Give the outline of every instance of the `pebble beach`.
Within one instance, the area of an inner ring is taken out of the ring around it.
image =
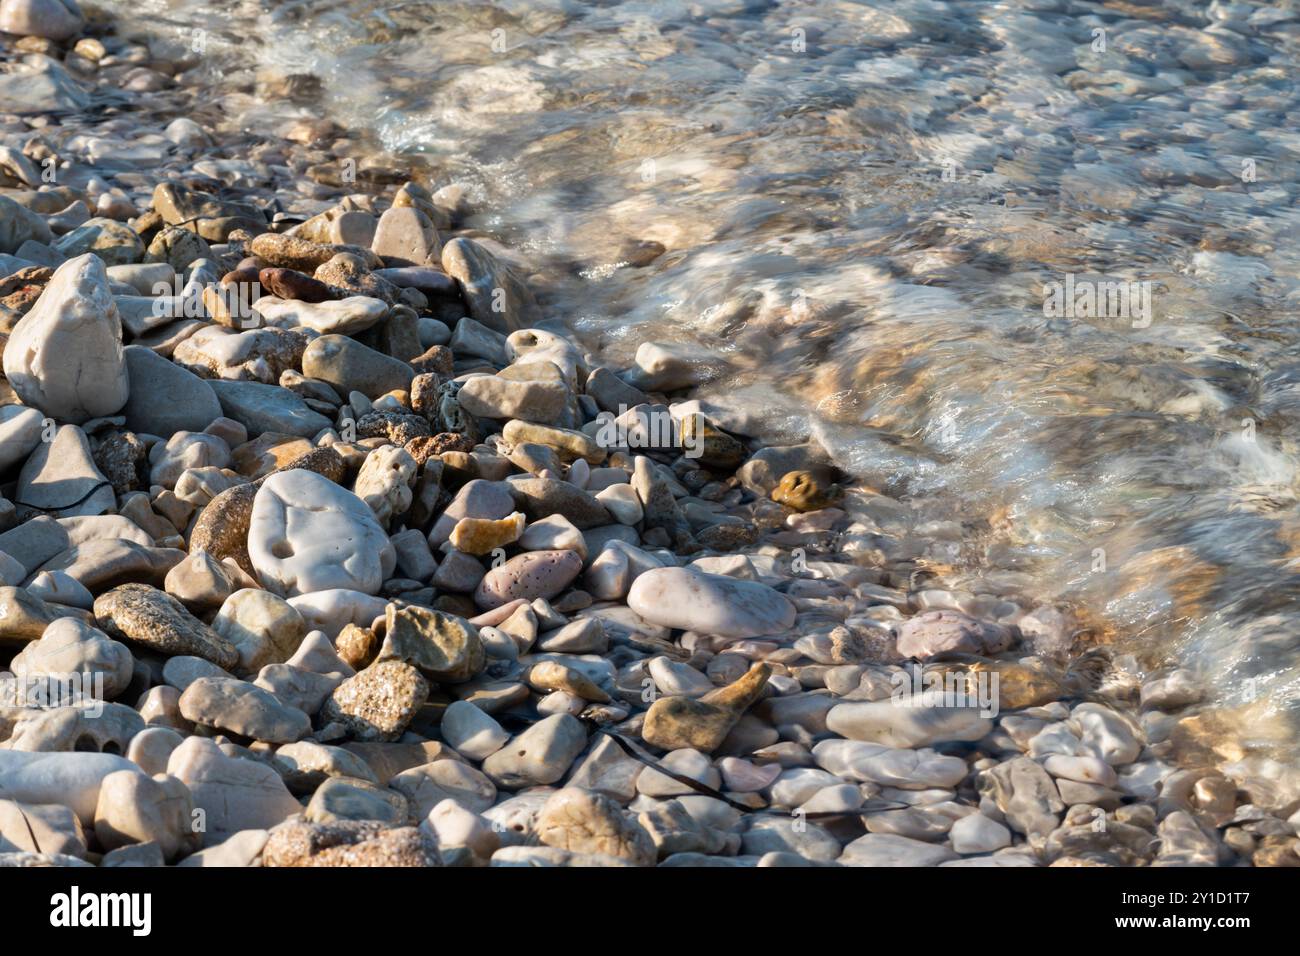
[[[582,318],[565,290],[597,273],[646,289],[680,251],[659,231],[620,237],[587,272],[515,237],[475,182],[310,106],[311,76],[263,69],[241,93],[268,103],[265,123],[229,126],[205,97],[205,43],[153,43],[119,7],[60,0],[0,0],[0,867],[993,867],[1300,866],[1300,779],[1285,700],[1272,696],[1242,717],[1186,645],[1138,650],[1131,607],[1061,598],[1015,563],[975,569],[962,556],[1008,527],[1047,550],[1021,512],[943,514],[905,482],[844,451],[845,416],[829,431],[772,422],[745,359],[664,324],[632,323],[610,336]],[[1188,560],[1155,617],[1184,621],[1200,571]],[[1296,19],[1216,3],[1225,20],[1295,37]],[[830,358],[810,375],[809,407],[846,387]],[[810,338],[828,314],[815,302],[779,320]],[[1197,48],[1211,65],[1235,42],[1212,32]]]

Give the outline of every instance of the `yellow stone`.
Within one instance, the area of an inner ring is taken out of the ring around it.
[[[519,512],[515,512],[505,518],[496,520],[477,518],[461,518],[450,533],[450,543],[459,551],[478,556],[489,554],[494,550],[518,540],[523,533],[526,521],[525,516]]]

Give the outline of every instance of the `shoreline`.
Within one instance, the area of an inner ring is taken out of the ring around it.
[[[156,181],[127,169],[89,204],[59,181],[5,217],[28,228],[35,269],[7,293],[11,335],[34,355],[4,366],[22,408],[4,418],[7,472],[18,476],[3,589],[18,629],[0,629],[0,649],[24,656],[21,678],[57,676],[67,660],[113,687],[97,716],[8,705],[0,713],[0,781],[19,779],[22,804],[72,810],[86,836],[53,809],[48,815],[72,857],[128,856],[231,864],[294,865],[347,853],[373,863],[491,865],[1094,865],[1291,863],[1296,799],[1259,764],[1182,769],[1167,761],[1204,691],[1181,670],[1139,683],[1099,651],[1067,659],[1074,628],[1060,611],[915,586],[923,561],[887,561],[880,540],[910,537],[904,503],[843,481],[815,446],[758,447],[719,409],[686,425],[701,457],[607,447],[597,436],[681,429],[692,389],[712,374],[711,360],[662,342],[642,342],[634,369],[608,368],[553,330],[506,250],[479,233],[459,234],[465,196],[452,182],[434,191],[372,166],[368,190],[317,184],[307,210],[278,210],[294,227],[278,230],[254,189],[229,188],[194,168],[224,151],[199,124],[175,119],[161,135],[186,159],[192,182]],[[996,718],[958,706],[913,708],[895,690],[924,680],[909,659],[998,691]],[[208,321],[169,315],[149,279],[170,287],[255,289],[247,316],[200,292]],[[234,796],[239,812],[202,834],[155,809],[171,802],[211,812]],[[253,147],[285,156],[270,173],[272,197],[294,185],[273,177],[304,162],[290,140]],[[642,748],[692,786],[647,766],[605,731]],[[523,741],[541,751],[538,765],[509,756]],[[88,734],[105,760],[69,752]],[[113,327],[136,347],[113,359]],[[53,799],[73,778],[79,806]],[[331,190],[344,204],[306,215]],[[9,156],[19,179],[41,174]],[[92,75],[113,73],[107,48]],[[56,753],[44,771],[27,755]],[[4,145],[23,147],[10,123]]]

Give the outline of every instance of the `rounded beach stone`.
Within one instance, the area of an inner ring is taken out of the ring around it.
[[[561,779],[587,743],[587,735],[582,723],[569,714],[555,714],[542,719],[512,739],[503,747],[484,760],[482,768],[498,787],[515,790],[531,786],[552,784]]]
[[[637,577],[628,593],[627,605],[647,621],[663,626],[729,638],[747,638],[784,632],[793,626],[796,612],[793,602],[767,585],[703,572],[690,568],[671,567],[650,570]]]
[[[119,771],[105,776],[100,789],[94,824],[96,838],[106,851],[138,843],[156,843],[168,861],[199,848],[199,835],[193,828],[194,801],[187,786],[176,778],[162,774],[152,777],[134,771]]]
[[[461,754],[473,760],[482,761],[507,743],[510,736],[493,717],[472,703],[462,700],[451,703],[444,712],[440,728],[443,740]]]
[[[213,629],[234,645],[240,655],[236,670],[245,674],[255,673],[268,664],[281,663],[291,658],[307,632],[307,625],[300,613],[282,598],[261,589],[246,588],[229,595],[212,622]]]
[[[0,749],[0,780],[4,781],[6,798],[29,804],[58,804],[69,807],[85,826],[92,825],[103,779],[115,771],[124,770],[139,773],[138,768],[124,757],[103,753],[35,753]]]
[[[94,695],[110,701],[127,688],[134,673],[134,661],[128,648],[94,627],[74,618],[61,618],[50,623],[39,640],[27,645],[13,660],[9,668],[20,678],[75,675],[90,679],[90,683],[83,686],[83,692],[96,692],[96,681],[102,681],[102,689]]]
[[[550,795],[537,819],[537,834],[542,844],[577,853],[610,855],[644,867],[653,865],[656,858],[655,844],[647,831],[627,815],[619,805],[605,795],[574,787],[567,787]]]
[[[938,654],[951,651],[981,655],[996,654],[1007,648],[1011,642],[1010,630],[999,624],[980,621],[956,611],[943,609],[924,612],[906,620],[894,628],[897,652],[904,657],[926,658]]]
[[[293,743],[312,731],[310,719],[302,711],[284,705],[269,692],[251,683],[231,678],[205,677],[192,682],[181,696],[179,704],[181,713],[187,720],[252,739],[276,743]]]
[[[302,806],[291,795],[277,772],[265,763],[251,758],[229,756],[212,740],[193,736],[186,739],[169,757],[167,772],[187,785],[192,795],[195,808],[203,811],[201,837],[204,847],[216,846],[231,836],[245,830],[269,829],[302,810]]]
[[[357,390],[372,399],[392,390],[407,390],[415,373],[413,369],[406,363],[368,347],[344,335],[324,335],[311,342],[302,355],[302,371],[305,376],[326,382],[344,395]]]
[[[430,686],[415,667],[401,661],[390,660],[375,663],[340,684],[322,709],[321,719],[325,722],[338,720],[351,736],[360,741],[392,741],[399,738],[428,696]]]
[[[442,759],[409,769],[393,777],[388,785],[408,798],[417,818],[426,817],[433,808],[446,799],[453,799],[471,811],[480,812],[493,805],[497,795],[496,788],[489,778],[480,771],[459,760]]]
[[[363,296],[355,296],[329,301],[312,302],[282,299],[272,296],[259,299],[255,307],[256,311],[264,316],[270,324],[286,328],[298,326],[312,329],[322,335],[331,334],[351,335],[369,329],[386,316],[389,310],[389,305],[380,299]]]
[[[374,594],[394,570],[396,557],[390,541],[368,506],[360,498],[322,476],[299,468],[272,474],[258,490],[253,505],[248,538],[249,559],[264,585],[282,595],[291,596],[339,588]]]
[[[575,579],[582,569],[582,557],[574,551],[568,550],[531,551],[517,556],[505,563],[488,571],[475,591],[475,601],[481,608],[492,609],[519,598],[530,600],[541,598],[549,599],[557,595]]]
[[[83,15],[74,0],[6,0],[0,7],[0,32],[20,36],[35,36],[57,41],[68,40],[81,30],[85,22]]]
[[[413,496],[412,487],[417,475],[418,467],[414,458],[404,449],[391,444],[373,450],[365,459],[354,486],[354,492],[369,507],[380,524],[386,527],[393,517],[402,515],[409,509]]]

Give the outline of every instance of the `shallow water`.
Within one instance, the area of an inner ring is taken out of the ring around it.
[[[143,31],[185,39],[204,26],[205,69],[230,123],[274,127],[295,116],[330,116],[349,128],[371,130],[386,150],[423,156],[435,182],[472,182],[480,215],[472,223],[527,255],[551,319],[575,327],[593,347],[624,359],[646,338],[695,342],[733,362],[709,391],[758,415],[769,441],[816,435],[859,480],[915,503],[917,521],[958,520],[965,530],[961,546],[941,556],[956,586],[1095,609],[1105,636],[1150,666],[1176,661],[1199,670],[1228,706],[1251,704],[1248,733],[1267,743],[1264,716],[1300,706],[1300,512],[1297,508],[1300,404],[1296,213],[1300,104],[1294,80],[1300,21],[1295,5],[1183,2],[808,2],[204,3],[110,3]],[[1150,313],[1105,317],[1044,314],[1045,284],[1111,278],[1150,292]],[[323,92],[300,105],[257,106],[247,90],[266,74],[313,73]],[[619,265],[624,240],[657,240],[667,252],[645,267]]]

